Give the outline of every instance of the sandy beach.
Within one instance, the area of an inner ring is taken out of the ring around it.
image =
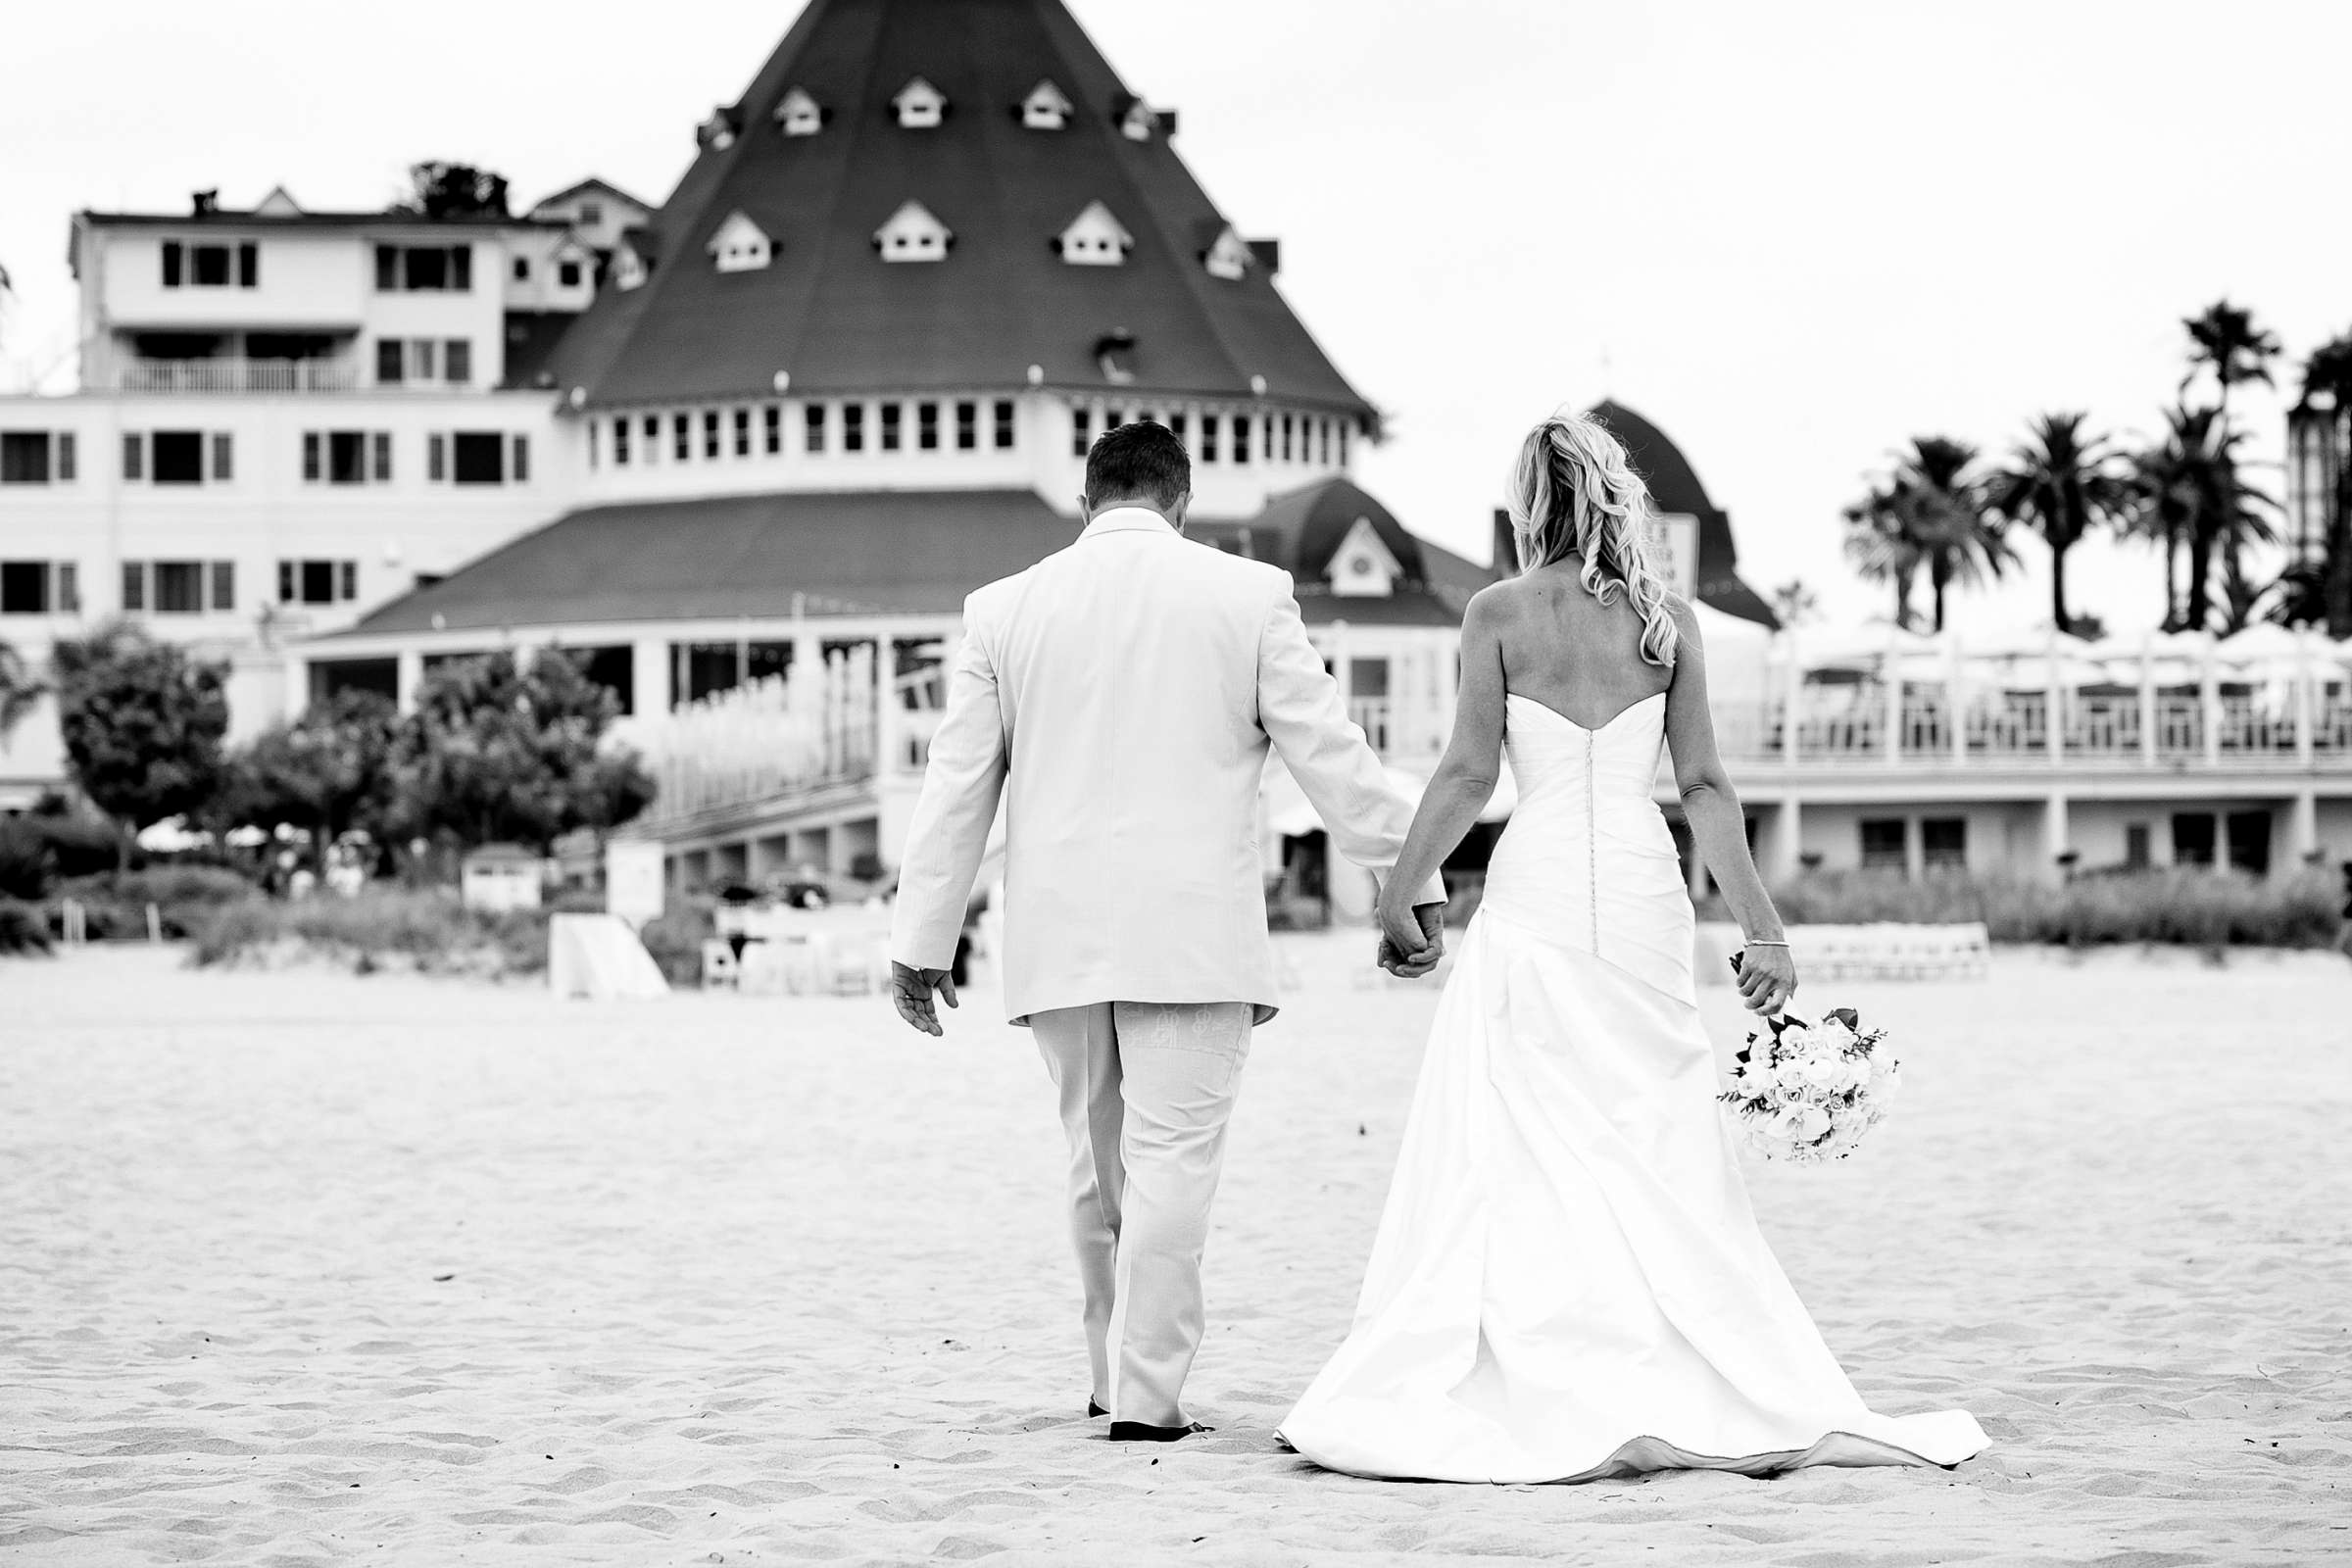
[[[1958,1470],[1810,1471],[1768,1482],[1698,1473],[1563,1489],[1376,1484],[1318,1472],[1276,1446],[1270,1429],[1346,1328],[1435,993],[1365,984],[1357,937],[1291,942],[1302,986],[1255,1043],[1208,1257],[1212,1326],[1189,1396],[1217,1434],[1171,1448],[1114,1446],[1089,1422],[1051,1094],[1027,1034],[1001,1025],[985,986],[934,1043],[902,1028],[880,1001],[699,997],[600,1008],[524,988],[391,977],[187,972],[171,950],[121,949],[0,964],[0,1560],[44,1564],[1007,1562],[1878,1564],[2233,1564],[2352,1561],[2352,969],[2332,956],[2252,954],[2217,969],[2188,955],[2002,953],[1987,983],[1817,986],[1808,1002],[1850,1002],[1901,1034],[1907,1098],[1857,1161],[1825,1171],[1750,1169],[1765,1228],[1830,1342],[1875,1406],[1973,1410],[1996,1446]],[[1737,1045],[1740,1014],[1722,989],[1705,1003],[1723,1050]]]

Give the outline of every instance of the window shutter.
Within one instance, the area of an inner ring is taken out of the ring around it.
[[[395,338],[379,338],[376,344],[375,366],[378,384],[400,384],[404,379],[404,345],[402,340]]]
[[[470,291],[471,245],[461,244],[450,248],[449,286],[456,291]]]
[[[446,460],[446,438],[443,434],[435,433],[428,436],[428,480],[437,482],[445,479]]]
[[[217,612],[234,611],[235,606],[235,563],[228,561],[218,561],[212,564],[212,609]]]
[[[339,599],[346,601],[356,600],[358,594],[357,585],[357,561],[346,560],[339,564]]]
[[[304,432],[303,439],[303,478],[307,481],[317,481],[320,478],[321,461],[321,438],[318,432]]]
[[[470,383],[470,341],[464,339],[447,340],[444,353],[444,368],[447,380],[455,385]]]
[[[143,477],[143,441],[141,435],[127,432],[123,437],[122,464],[122,477],[129,481],[137,481]]]
[[[395,292],[399,286],[399,250],[391,245],[379,244],[374,248],[375,285],[378,292]]]
[[[213,438],[213,479],[217,482],[233,479],[233,435],[227,432],[217,432]]]
[[[122,567],[122,609],[126,612],[139,612],[145,610],[145,568],[142,563],[124,562]]]
[[[373,479],[377,482],[387,482],[392,478],[391,438],[388,432],[375,432],[372,437]]]
[[[162,246],[162,285],[167,288],[181,287],[183,270],[183,247],[179,241],[165,241]]]
[[[529,476],[529,440],[527,435],[517,434],[513,437],[512,478],[514,483],[526,483]]]
[[[55,606],[60,612],[76,613],[80,611],[77,565],[74,562],[56,564]]]
[[[56,473],[60,482],[73,482],[76,477],[76,437],[74,432],[67,431],[58,433],[56,449]]]
[[[278,564],[278,587],[277,598],[280,603],[293,603],[296,597],[296,566],[293,562],[281,560]]]
[[[259,284],[258,244],[250,242],[240,243],[237,251],[238,286],[245,288],[257,288]]]

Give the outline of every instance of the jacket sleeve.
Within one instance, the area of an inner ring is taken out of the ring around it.
[[[944,969],[951,965],[977,872],[997,814],[1006,769],[1005,738],[997,681],[984,624],[966,599],[964,631],[951,675],[947,706],[930,745],[924,778],[906,840],[893,914],[890,953],[893,959],[919,969]]]
[[[1394,786],[1360,728],[1348,719],[1337,683],[1310,643],[1287,575],[1269,610],[1260,637],[1257,688],[1260,725],[1344,855],[1385,881],[1400,855],[1416,805]],[[1413,901],[1417,905],[1446,902],[1443,879],[1434,875]]]

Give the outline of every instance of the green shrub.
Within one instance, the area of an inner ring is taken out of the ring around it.
[[[15,824],[35,833],[50,850],[57,877],[73,878],[113,870],[118,866],[122,844],[115,826],[104,821],[77,815],[35,814],[18,818]]]
[[[353,898],[323,895],[293,901],[251,900],[220,904],[196,918],[194,958],[199,965],[227,964],[254,958],[282,943],[293,942],[364,972],[406,966],[425,973],[529,974],[545,970],[547,921],[540,911],[486,912],[465,908],[453,891],[371,886]]]
[[[146,906],[156,905],[163,937],[173,941],[192,936],[213,910],[226,905],[260,898],[257,886],[241,874],[222,867],[197,864],[172,864],[126,872],[109,872],[68,879],[57,886],[49,920],[50,929],[62,932],[62,900],[73,899],[83,904],[89,940],[144,940],[148,934]]]
[[[40,910],[32,906],[12,900],[0,900],[0,955],[21,954],[48,954],[51,949],[51,936]]]
[[[45,897],[55,876],[55,858],[44,837],[18,819],[0,820],[0,898],[35,903]]]
[[[707,898],[672,899],[662,917],[646,923],[639,931],[639,938],[672,986],[694,986],[701,981],[703,941],[716,936],[713,901]]]
[[[2216,948],[2230,946],[2324,948],[2334,945],[2342,928],[2333,876],[2310,868],[2265,880],[2230,871],[2179,867],[2082,877],[2061,884],[1998,877],[1933,876],[1917,881],[1880,872],[1812,872],[1772,888],[1775,906],[1788,924],[1932,923],[1984,922],[1994,942],[2082,946],[2151,943]],[[1702,905],[1702,918],[1729,919],[1719,894]]]

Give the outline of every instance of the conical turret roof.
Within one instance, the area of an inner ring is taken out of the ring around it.
[[[604,406],[717,398],[901,390],[1046,386],[1213,397],[1260,395],[1369,418],[1372,413],[1293,314],[1261,263],[1236,269],[1227,223],[1169,145],[1170,118],[1153,123],[1059,0],[812,0],[740,98],[704,124],[700,154],[635,250],[651,269],[634,288],[607,288],[557,350],[556,381]],[[1099,202],[1133,242],[1115,265],[1075,265],[1060,253],[1059,236]],[[882,259],[876,231],[912,202],[949,233],[945,259]],[[721,271],[712,262],[710,239],[739,214],[773,243],[767,264]],[[918,77],[945,99],[944,117],[927,128],[904,125],[898,100]],[[1025,122],[1023,105],[1048,81],[1071,104],[1058,128]],[[1103,353],[1130,336],[1132,352]]]

